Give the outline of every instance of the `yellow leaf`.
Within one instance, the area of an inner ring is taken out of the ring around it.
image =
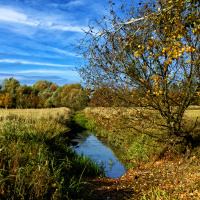
[[[170,62],[173,60],[171,57],[167,60]]]
[[[183,36],[179,34],[177,37],[178,39],[183,38]]]
[[[197,29],[193,29],[192,32],[193,33],[195,34],[197,31]]]
[[[181,46],[180,42],[178,40],[177,45],[177,46]]]
[[[134,53],[135,57],[138,57],[138,51],[137,51]]]
[[[166,48],[163,48],[162,52],[165,53],[166,52]]]
[[[190,46],[186,48],[186,53],[189,53],[193,51],[192,47]]]
[[[148,42],[150,47],[154,46],[153,45],[153,42],[151,41]]]
[[[171,56],[172,52],[169,50],[167,54],[169,55],[167,56]]]
[[[186,64],[190,63],[191,61],[192,60],[188,60],[187,62],[186,60]]]

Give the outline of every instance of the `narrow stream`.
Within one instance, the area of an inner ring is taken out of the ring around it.
[[[127,172],[125,167],[118,159],[114,154],[110,148],[104,142],[100,140],[92,134],[89,134],[85,132],[84,132],[77,134],[76,138],[74,138],[71,142],[71,146],[73,147],[74,151],[78,153],[78,154],[82,154],[92,158],[100,167],[103,164],[105,171],[105,175],[110,178],[116,178],[120,177]]]

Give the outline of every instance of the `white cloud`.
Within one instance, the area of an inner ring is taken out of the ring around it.
[[[75,67],[72,65],[66,65],[51,63],[45,63],[30,61],[23,60],[11,59],[4,59],[0,60],[1,63],[17,63],[21,64],[34,65],[48,66],[61,67]]]
[[[34,26],[35,26],[39,25],[39,21],[29,19],[28,16],[23,13],[20,13],[16,11],[11,9],[1,8],[0,9],[0,14],[1,12],[0,19],[0,20],[13,22],[18,23]]]
[[[0,8],[0,14],[1,12],[0,19],[1,20],[10,21],[17,22],[26,21],[27,17],[25,14],[22,14],[12,10],[8,9]]]
[[[14,10],[10,8],[0,8],[0,21],[5,21],[14,23],[18,23],[34,27],[39,27],[39,28],[59,30],[62,31],[83,32],[83,28],[85,30],[88,28],[82,26],[72,25],[70,24],[77,23],[72,21],[69,23],[67,23],[67,21],[63,19],[58,15],[54,14],[55,15],[48,15],[45,13],[41,13],[39,12],[38,11],[36,17],[34,13],[27,14],[21,13]]]
[[[85,3],[79,0],[74,0],[76,1],[72,1],[67,4],[66,5],[66,6],[71,7],[79,6],[84,4]]]
[[[49,5],[56,7],[57,8],[59,8],[65,9],[69,8],[67,9],[72,8],[86,4],[84,2],[79,0],[74,0],[76,1],[72,1],[68,3],[64,4],[59,4],[53,3]]]
[[[65,25],[54,25],[48,28],[58,30],[65,31],[80,32],[84,33],[83,32],[83,30],[88,30],[88,27],[79,26]]]
[[[80,57],[80,58],[83,56],[80,56],[75,53],[70,52],[66,51],[56,48],[52,47],[51,49],[56,52],[60,53],[61,54],[67,55],[75,57]]]
[[[23,70],[16,73],[26,74],[29,73],[33,73],[46,74],[44,75],[48,74],[52,74],[57,75],[59,74],[60,75],[75,76],[79,76],[78,72],[76,71],[72,71],[56,70],[52,70],[40,69],[37,69],[33,70]]]

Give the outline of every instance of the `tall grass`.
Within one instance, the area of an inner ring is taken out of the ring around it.
[[[69,146],[70,129],[65,124],[70,124],[71,116],[70,110],[64,108],[59,109],[48,109],[10,110],[0,109],[0,199],[73,199],[78,199],[85,198],[83,183],[79,180],[85,175],[96,176],[101,174],[103,172],[90,159],[76,155]]]

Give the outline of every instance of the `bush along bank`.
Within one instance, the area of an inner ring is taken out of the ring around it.
[[[83,156],[79,156],[73,152],[71,148],[68,146],[70,129],[65,125],[67,121],[63,121],[63,116],[59,118],[59,113],[56,118],[50,117],[33,118],[33,116],[25,117],[13,114],[10,114],[6,116],[0,117],[0,165],[0,199],[80,199],[85,199],[89,198],[84,189],[85,183],[81,181],[84,176],[98,176],[103,173],[91,160]]]

